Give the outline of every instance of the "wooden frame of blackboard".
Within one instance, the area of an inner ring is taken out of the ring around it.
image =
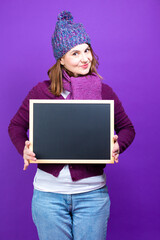
[[[114,101],[112,100],[46,100],[32,99],[34,100],[30,100],[29,119],[29,132],[30,150],[34,152],[37,154],[34,147],[36,144],[34,143],[39,141],[34,141],[34,135],[36,135],[39,131],[34,132],[35,126],[38,126],[39,120],[42,119],[42,115],[41,117],[42,112],[40,109],[40,113],[36,116],[34,112],[36,108],[43,108],[43,116],[44,116],[44,112],[47,107],[47,106],[59,109],[62,104],[69,109],[69,106],[73,107],[76,103],[76,111],[80,105],[85,107],[85,105],[90,104],[87,106],[93,106],[93,107],[97,106],[99,110],[100,105],[104,108],[109,109],[107,113],[107,109],[106,112],[104,116],[106,117],[108,116],[109,121],[107,120],[108,122],[109,130],[107,134],[108,136],[109,142],[104,144],[106,144],[106,150],[108,147],[109,151],[109,157],[98,157],[97,159],[93,158],[79,158],[74,157],[74,159],[72,158],[50,157],[37,158],[36,154],[37,161],[30,161],[30,163],[49,163],[70,164],[74,163],[81,164],[101,164],[114,163],[114,159],[112,156],[112,152],[114,143],[113,139],[114,133]],[[53,114],[53,111],[49,110],[50,111],[46,113],[48,114]],[[53,127],[53,124],[52,126],[48,126],[48,130],[50,131],[50,127]],[[43,138],[40,136],[36,136],[37,138],[35,139]],[[53,136],[53,138],[57,140],[58,136],[57,137]],[[40,129],[43,129],[43,126],[40,125]],[[104,125],[105,118],[103,119],[103,123]],[[47,116],[47,120],[51,117]],[[103,134],[100,136],[104,135],[105,137],[105,133],[101,133]],[[41,122],[45,122],[43,119]],[[47,133],[44,135],[48,136]],[[106,151],[105,148],[104,151]],[[57,116],[57,111],[56,114]],[[82,131],[83,133],[83,128]],[[101,121],[101,117],[100,120]]]

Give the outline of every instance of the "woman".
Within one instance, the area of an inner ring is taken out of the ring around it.
[[[107,85],[102,83],[101,78],[98,74],[96,69],[98,62],[91,47],[90,39],[82,24],[72,22],[73,18],[70,12],[64,11],[59,14],[58,19],[52,40],[52,44],[56,63],[48,72],[50,80],[39,83],[31,90],[23,102],[20,108],[11,121],[9,128],[9,133],[12,141],[19,153],[23,156],[24,162],[24,171],[29,165],[29,160],[37,161],[35,154],[29,150],[30,141],[28,141],[27,132],[29,125],[29,99],[109,99],[114,100],[115,110],[115,130],[117,135],[114,136],[114,142],[113,155],[115,162],[118,162],[119,153],[123,152],[133,141],[135,134],[134,127],[125,112],[120,101],[111,88]],[[89,240],[101,240],[106,239],[107,224],[110,211],[110,201],[106,184],[106,179],[103,171],[105,164],[71,164],[67,165],[61,164],[38,164],[37,171],[34,180],[34,192],[32,202],[32,216],[37,229],[40,240],[62,239]]]

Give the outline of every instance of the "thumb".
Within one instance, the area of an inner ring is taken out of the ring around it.
[[[30,145],[30,142],[27,140],[26,142],[25,140],[25,145],[28,149]]]
[[[116,142],[118,138],[118,135],[114,135],[113,138],[114,142]]]

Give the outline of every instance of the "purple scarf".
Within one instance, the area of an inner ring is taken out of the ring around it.
[[[63,76],[62,80],[63,82],[63,86],[64,90],[66,90],[70,92],[71,93],[67,96],[67,100],[70,99],[89,100],[98,100],[102,99],[101,92],[102,94],[102,82],[101,80],[96,73],[92,73],[91,75],[76,77],[70,77],[63,69]]]

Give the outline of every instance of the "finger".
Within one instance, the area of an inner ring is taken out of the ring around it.
[[[26,154],[26,156],[25,154],[23,158],[28,161],[32,160],[35,161],[37,160],[34,156]]]
[[[118,142],[115,142],[113,147],[113,151],[114,153],[117,152],[119,153],[119,146]]]
[[[113,152],[115,153],[112,153],[113,158],[114,157],[118,156],[119,158],[119,153],[117,152]]]
[[[25,149],[24,151],[24,155],[26,155],[27,157],[27,155],[35,157],[35,153],[28,149]]]
[[[25,171],[28,167],[29,166],[25,165],[24,166],[23,170]]]
[[[23,170],[26,170],[28,168],[29,164],[30,163],[26,160],[24,160],[24,166]]]
[[[30,143],[27,139],[25,142],[25,147],[28,148],[29,148],[30,144]]]
[[[114,146],[112,153],[115,154],[117,154],[118,153],[119,155],[119,146]]]
[[[119,147],[118,146],[114,146],[113,151],[111,152],[115,153],[119,153]]]
[[[115,159],[116,162],[120,161],[119,160],[119,154],[116,154]]]
[[[119,156],[119,152],[117,151],[115,152],[113,152],[112,155],[113,157],[118,156]]]
[[[33,160],[37,159],[35,157],[35,153],[28,149],[24,149],[23,154],[23,158],[29,160],[31,158],[33,158]]]
[[[35,161],[36,163],[37,159],[32,157],[28,157],[24,159],[28,160],[26,161]]]
[[[118,135],[114,135],[113,138],[114,142],[116,142],[118,138]]]

